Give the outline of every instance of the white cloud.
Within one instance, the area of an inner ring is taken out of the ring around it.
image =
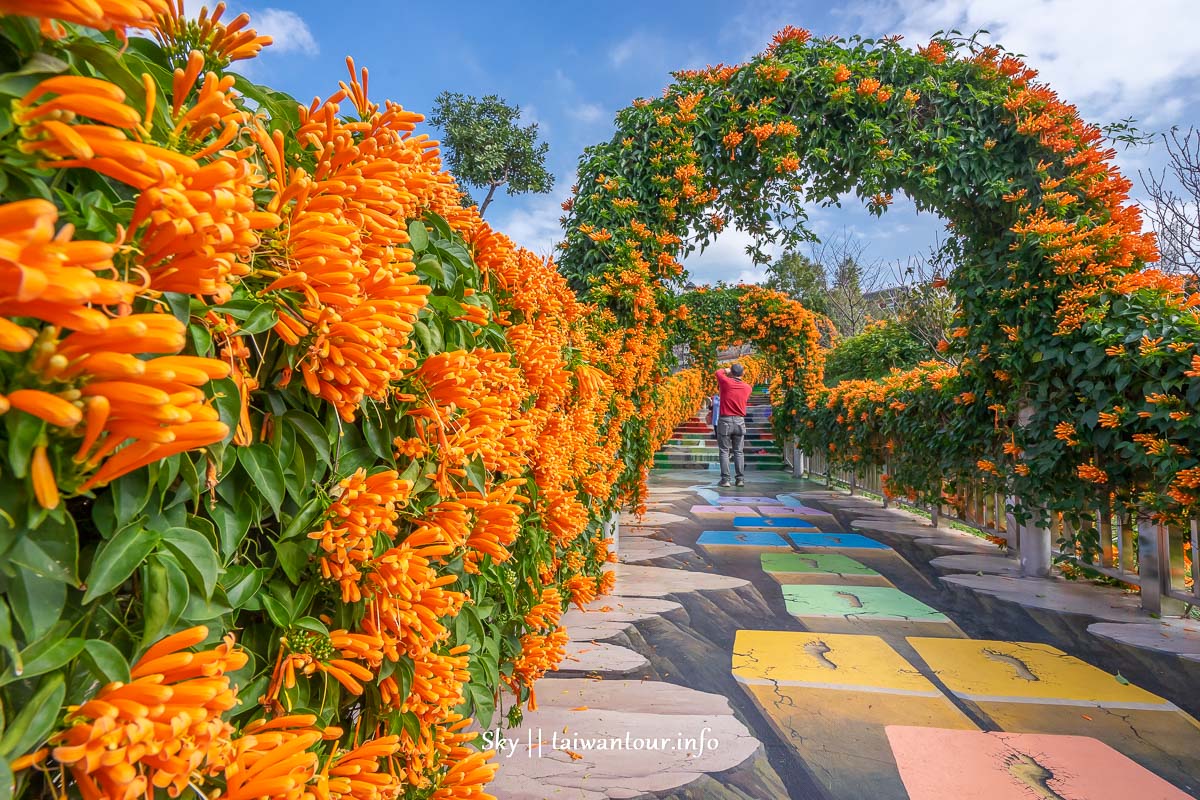
[[[266,8],[259,11],[251,12],[252,26],[261,34],[270,35],[273,39],[273,45],[265,52],[282,53],[299,53],[307,55],[316,55],[319,51],[318,43],[303,18],[292,11],[274,8]]]
[[[735,227],[729,227],[716,237],[703,252],[690,255],[682,262],[689,273],[689,279],[698,284],[719,282],[736,283],[742,282],[757,283],[765,279],[765,266],[755,265],[745,248],[754,243],[754,237]],[[777,246],[767,246],[766,251],[771,258],[777,257],[781,252]]]
[[[550,194],[521,198],[520,205],[510,209],[504,208],[504,204],[513,202],[517,199],[498,195],[494,205],[488,211],[496,216],[489,217],[489,221],[495,229],[503,232],[517,244],[528,249],[541,256],[556,256],[555,245],[564,238],[559,220],[564,213],[561,205],[569,196],[569,190]]]
[[[1196,120],[1181,118],[1200,101],[1200,38],[1190,34],[1200,26],[1200,2],[1193,0],[1030,0],[855,0],[830,7],[829,17],[814,32],[817,36],[860,34],[869,38],[900,33],[910,47],[926,43],[936,31],[956,29],[968,35],[982,28],[990,32],[982,39],[997,42],[1012,52],[1024,54],[1028,63],[1067,101],[1078,105],[1085,119],[1103,123],[1131,116],[1159,127]],[[810,3],[799,0],[755,0],[730,20],[721,35],[748,58],[763,50],[775,32],[788,23],[803,26],[813,18]]]
[[[643,48],[643,35],[639,33],[634,33],[617,43],[609,52],[609,61],[613,66],[618,68],[622,67],[637,53]]]
[[[592,124],[602,121],[606,115],[604,111],[599,105],[591,103],[582,103],[567,112],[572,118],[586,124]]]
[[[1193,0],[1144,0],[1134,3],[1112,0],[863,0],[845,10],[868,34],[901,33],[913,44],[923,44],[937,30],[957,29],[968,34],[979,29],[988,29],[991,39],[1020,54],[1066,101],[1078,104],[1085,117],[1107,121],[1131,115],[1142,119],[1161,111],[1160,102],[1190,86],[1194,95],[1194,79],[1200,76],[1200,38],[1187,34],[1200,26],[1200,4]]]

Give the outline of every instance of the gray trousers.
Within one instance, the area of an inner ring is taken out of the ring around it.
[[[730,457],[732,453],[736,478],[742,478],[744,471],[744,459],[743,446],[746,430],[744,416],[722,416],[719,420],[716,430],[722,479],[728,479],[730,475]]]

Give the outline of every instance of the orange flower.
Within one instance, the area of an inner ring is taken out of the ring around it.
[[[247,655],[234,648],[231,635],[214,649],[195,653],[185,650],[207,639],[208,629],[200,626],[166,637],[147,650],[131,669],[132,682],[107,684],[88,702],[68,708],[67,729],[51,737],[53,757],[69,769],[85,796],[134,800],[160,788],[177,795],[208,771],[222,769],[232,727],[221,717],[238,702],[227,675],[246,665]]]

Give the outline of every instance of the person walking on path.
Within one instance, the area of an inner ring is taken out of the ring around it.
[[[731,485],[730,479],[731,455],[736,478],[736,486],[744,486],[744,458],[743,447],[746,430],[745,426],[746,404],[753,388],[741,379],[745,369],[741,364],[735,363],[726,369],[719,369],[716,373],[719,392],[720,417],[717,423],[716,433],[719,453],[721,476],[718,486],[727,487]]]

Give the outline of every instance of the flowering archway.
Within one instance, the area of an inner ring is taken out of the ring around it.
[[[973,40],[941,38],[911,50],[897,40],[814,39],[804,30],[788,27],[763,54],[744,64],[681,72],[658,100],[640,100],[618,113],[613,139],[589,149],[580,162],[578,191],[569,203],[561,267],[574,284],[614,311],[638,374],[652,375],[664,355],[654,326],[675,304],[673,293],[683,271],[678,259],[712,239],[729,221],[764,240],[791,247],[809,238],[801,203],[830,204],[852,191],[877,215],[884,214],[898,191],[946,219],[956,269],[948,280],[960,307],[946,351],[959,366],[928,381],[921,377],[823,395],[818,376],[806,368],[780,387],[781,410],[820,446],[833,434],[845,437],[847,462],[907,445],[895,433],[903,428],[921,459],[937,455],[934,468],[893,476],[901,488],[938,495],[942,474],[988,471],[1028,497],[1045,499],[1096,482],[1135,493],[1149,487],[1178,503],[1195,502],[1197,421],[1185,408],[1200,399],[1195,343],[1200,340],[1196,295],[1145,267],[1157,254],[1098,128],[1086,124],[1017,58]],[[1090,450],[1117,446],[1128,451],[1107,472],[1092,465]],[[935,455],[919,449],[932,418],[948,446]],[[867,422],[891,414],[904,423],[866,435]],[[837,406],[851,390],[857,392],[854,420]],[[1153,359],[1153,377],[1132,362]]]

